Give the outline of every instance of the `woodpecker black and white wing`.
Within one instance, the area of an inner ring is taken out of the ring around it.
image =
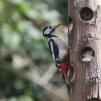
[[[53,37],[51,38],[54,42],[54,46],[55,48],[53,49],[56,49],[55,53],[56,55],[58,51],[58,56],[60,61],[61,61],[67,56],[68,52],[68,47],[62,39],[56,36],[57,37]]]
[[[48,42],[49,48],[54,61],[56,62],[56,59],[59,58],[59,50],[56,44],[53,39],[50,39]]]

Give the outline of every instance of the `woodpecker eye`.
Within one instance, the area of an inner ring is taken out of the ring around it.
[[[52,29],[52,26],[49,26],[49,29]]]

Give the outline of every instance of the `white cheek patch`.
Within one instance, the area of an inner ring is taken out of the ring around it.
[[[45,30],[44,34],[46,35],[50,34],[50,33],[52,29],[47,28],[47,30]]]

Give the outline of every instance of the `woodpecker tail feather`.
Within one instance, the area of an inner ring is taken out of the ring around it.
[[[68,89],[70,88],[71,83],[67,77],[63,74],[62,75],[63,79]]]

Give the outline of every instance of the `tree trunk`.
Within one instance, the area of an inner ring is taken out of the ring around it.
[[[101,101],[98,99],[101,99],[101,86],[100,82],[101,76],[101,38],[101,0],[68,0],[68,13],[71,18],[72,18],[73,24],[73,29],[70,33],[69,36],[70,54],[70,63],[73,68],[74,68],[75,74],[75,79],[71,86],[70,90],[69,91],[69,101]]]

